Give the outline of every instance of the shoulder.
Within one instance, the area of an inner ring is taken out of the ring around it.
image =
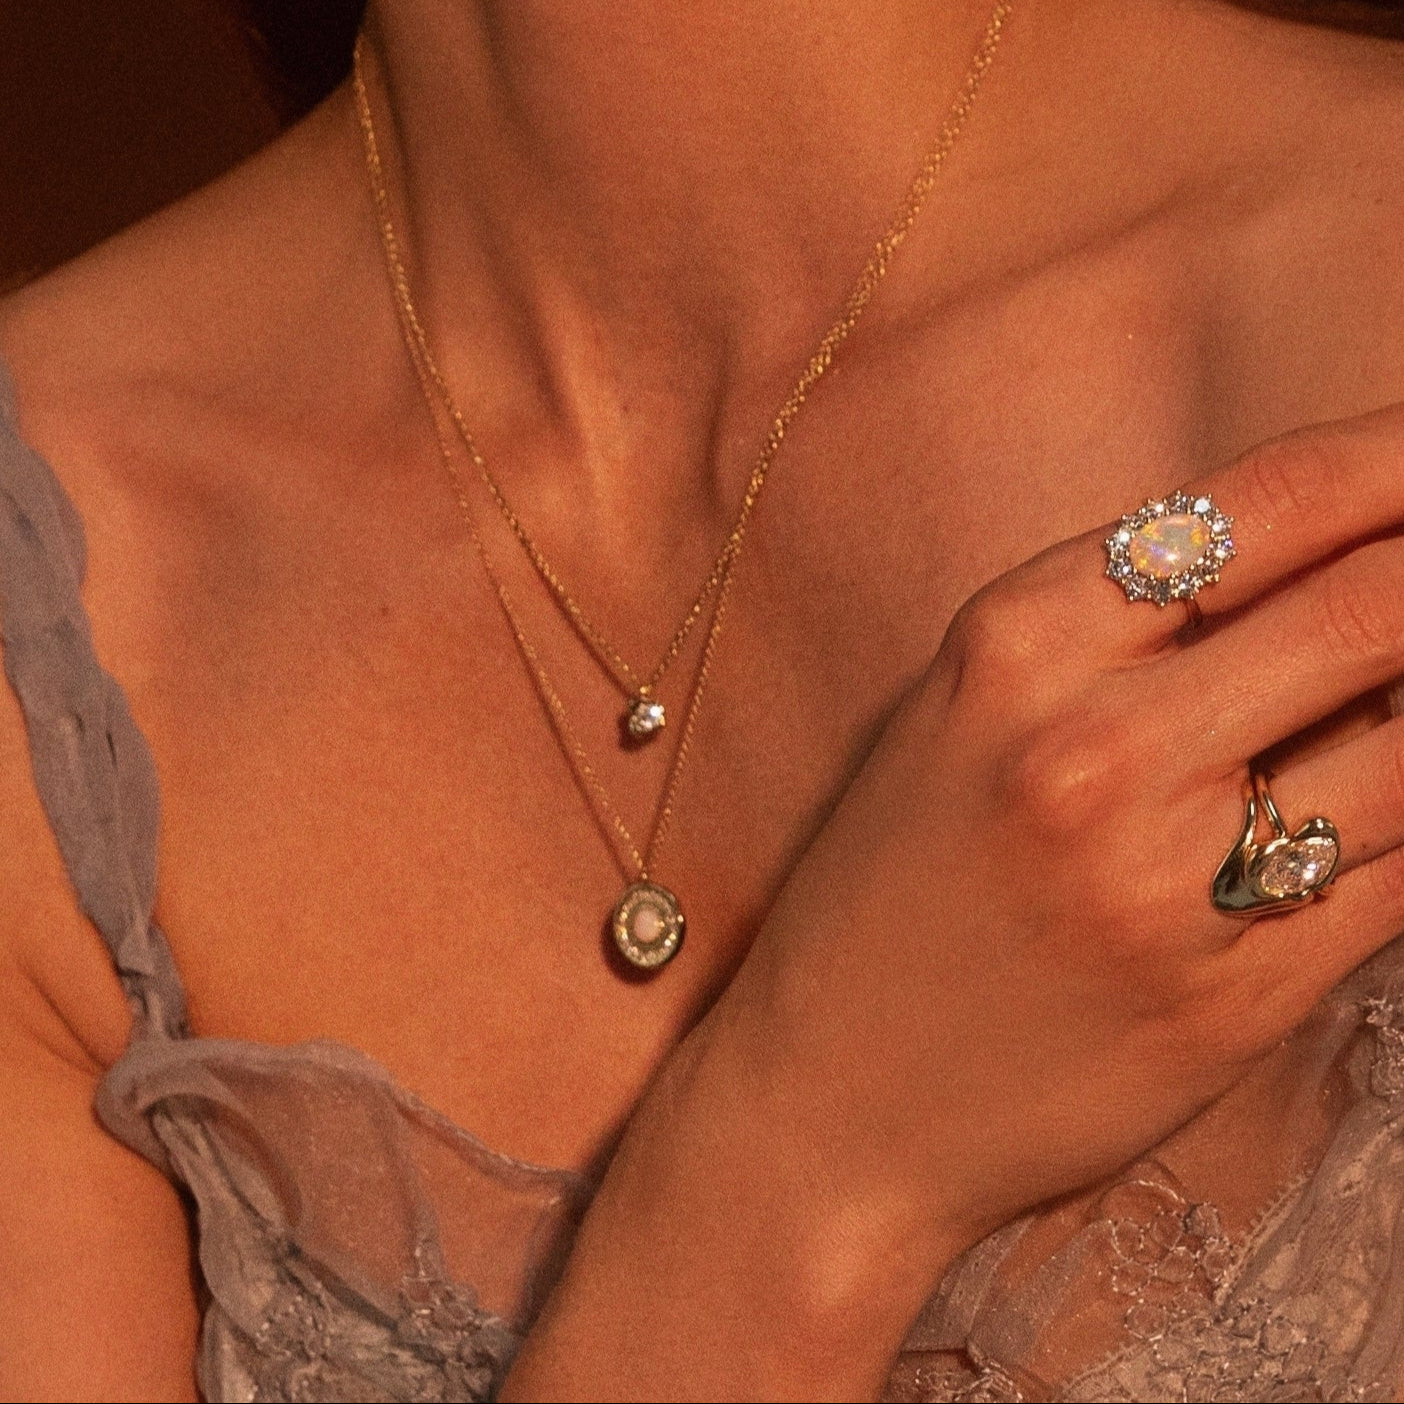
[[[100,657],[131,691],[179,642],[170,635],[172,561],[216,556],[218,544],[237,537],[244,516],[238,497],[275,440],[286,460],[289,441],[330,441],[358,432],[358,315],[378,315],[337,294],[374,251],[373,224],[343,216],[356,197],[355,171],[336,168],[338,113],[330,107],[220,181],[0,301],[0,358],[14,384],[20,432],[51,466],[85,530],[89,552],[84,594]],[[104,1066],[120,1055],[129,1026],[126,1003],[101,941],[80,913],[35,786],[25,723],[15,693],[0,680],[0,1028],[0,1061],[42,1045],[84,1069]]]
[[[1290,20],[1230,0],[1081,0],[1065,7],[1024,7],[1010,31],[1004,76],[1017,100],[985,109],[1001,141],[990,141],[984,192],[1007,216],[993,240],[961,236],[972,265],[1009,268],[1008,285],[1019,292],[1061,278],[1085,291],[1086,306],[1114,316],[1140,339],[1156,337],[1168,365],[1194,367],[1200,388],[1185,400],[1197,418],[1187,426],[1213,458],[1305,423],[1344,417],[1404,399],[1404,53],[1404,43]]]
[[[110,239],[66,265],[0,301],[0,355],[15,373],[26,435],[60,464],[66,484],[81,492],[87,470],[100,468],[93,444],[113,444],[137,453],[143,437],[173,438],[190,419],[220,409],[231,415],[258,407],[266,417],[290,407],[300,387],[325,376],[330,363],[353,360],[356,319],[344,313],[349,272],[361,272],[370,247],[361,213],[364,180],[347,137],[346,105],[335,96],[309,117],[226,176]],[[109,449],[104,458],[110,466],[121,455]]]
[[[1264,7],[1213,0],[1198,0],[1184,8],[1194,17],[1187,25],[1185,53],[1163,56],[1177,74],[1184,101],[1168,115],[1185,129],[1185,145],[1220,183],[1237,182],[1243,196],[1331,194],[1381,226],[1404,206],[1400,161],[1404,156],[1404,13],[1399,17],[1400,38],[1383,38],[1258,12]],[[1201,131],[1197,139],[1186,129],[1195,120]]]
[[[399,346],[383,332],[393,321],[349,107],[337,94],[309,117],[231,173],[0,302],[0,357],[14,379],[21,432],[53,467],[85,527],[90,554],[85,594],[102,658],[121,662],[127,684],[171,644],[161,633],[163,592],[224,561],[253,559],[260,503],[266,506],[304,453],[326,458],[363,452],[377,387]]]
[[[1249,81],[1256,71],[1293,69],[1301,80],[1355,85],[1382,82],[1387,86],[1398,83],[1404,58],[1404,8],[1396,4],[1340,3],[1335,0],[1149,0],[1168,24],[1186,34],[1208,35],[1217,53],[1217,63],[1235,65]],[[1283,92],[1282,97],[1290,103],[1292,95]],[[1137,7],[1145,12],[1146,0]]]
[[[8,688],[0,687],[0,888],[5,894],[0,916],[0,1063],[28,1062],[41,1053],[90,1073],[115,1061],[125,1044],[130,1018],[120,986],[99,937],[82,916],[34,786],[24,724],[16,698]]]

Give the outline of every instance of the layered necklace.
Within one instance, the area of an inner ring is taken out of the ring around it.
[[[773,462],[796,416],[863,314],[899,246],[905,241],[961,132],[995,56],[1013,3],[996,4],[956,99],[938,135],[844,303],[838,318],[824,334],[768,428],[731,529],[697,592],[653,668],[634,668],[589,616],[524,525],[486,461],[434,355],[414,299],[392,210],[377,130],[365,76],[365,39],[356,44],[352,83],[385,264],[406,348],[437,437],[440,454],[469,538],[579,788],[586,797],[627,883],[610,916],[610,933],[621,958],[637,971],[655,971],[673,959],[682,945],[686,922],[678,897],[655,879],[722,631],[738,561]],[[600,778],[482,538],[459,457],[465,455],[486,493],[579,641],[624,699],[620,741],[632,747],[650,744],[668,725],[669,713],[659,694],[661,685],[699,622],[708,617],[699,663],[679,711],[678,738],[646,840],[640,848]]]

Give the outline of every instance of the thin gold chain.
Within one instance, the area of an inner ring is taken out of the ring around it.
[[[832,363],[835,352],[851,333],[884,276],[895,250],[905,241],[968,117],[985,76],[994,61],[1002,32],[1013,6],[1011,0],[996,5],[958,95],[939,134],[882,237],[878,241],[835,322],[824,335],[774,419],[754,465],[734,523],[707,576],[656,665],[643,680],[584,611],[525,528],[487,464],[435,358],[413,298],[392,213],[375,124],[364,77],[364,37],[357,41],[353,69],[353,85],[386,266],[404,327],[415,346],[418,362],[440,400],[489,494],[536,571],[594,657],[623,692],[642,698],[652,696],[741,552],[750,518],[763,490],[774,457],[807,396]]]
[[[703,585],[656,668],[643,683],[581,609],[527,533],[490,472],[434,358],[413,300],[393,220],[364,74],[364,37],[358,38],[353,69],[353,86],[387,274],[393,290],[402,334],[436,436],[441,458],[474,548],[576,778],[623,869],[643,881],[654,871],[672,820],[681,781],[725,619],[736,566],[751,517],[773,461],[793,420],[857,323],[887,271],[892,255],[907,237],[967,119],[992,63],[1014,3],[1003,0],[994,8],[958,96],[894,218],[872,252],[839,317],[820,342],[773,421],[753,469],[736,521]],[[535,568],[591,650],[624,689],[647,697],[675,659],[713,595],[715,602],[679,737],[645,847],[641,851],[597,772],[483,542],[450,437],[440,421],[442,407],[470,459]]]
[[[730,570],[723,575],[679,740],[666,780],[647,846],[642,852],[610,797],[570,721],[560,695],[523,626],[508,589],[495,568],[486,549],[460,475],[455,464],[453,443],[439,421],[432,383],[406,328],[405,337],[425,404],[434,426],[441,459],[452,481],[456,497],[476,553],[544,705],[581,786],[594,809],[611,848],[624,855],[621,867],[634,873],[640,881],[647,880],[654,867],[675,807],[675,800],[726,611],[733,576]]]

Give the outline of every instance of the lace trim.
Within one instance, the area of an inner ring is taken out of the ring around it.
[[[1371,998],[1363,1002],[1364,1020],[1375,1032],[1374,1054],[1369,1076],[1369,1090],[1386,1103],[1393,1104],[1404,1097],[1404,1002],[1383,998]]]
[[[1119,1188],[1148,1191],[1161,1202],[1147,1214],[1108,1220],[1113,1292],[1130,1299],[1122,1324],[1132,1342],[1070,1383],[1067,1397],[1120,1400],[1234,1401],[1353,1401],[1367,1398],[1365,1389],[1322,1337],[1293,1318],[1290,1301],[1276,1307],[1257,1294],[1234,1299],[1233,1284],[1250,1248],[1296,1199],[1309,1178],[1303,1175],[1284,1188],[1237,1243],[1223,1232],[1219,1211],[1211,1204],[1189,1201],[1170,1187],[1140,1180]],[[1112,1393],[1107,1387],[1120,1382],[1125,1392]]]
[[[256,1401],[303,1401],[319,1404],[351,1399],[397,1399],[423,1404],[492,1400],[519,1346],[519,1336],[498,1317],[480,1307],[472,1289],[419,1271],[403,1279],[395,1316],[368,1333],[364,1304],[357,1308],[341,1303],[324,1282],[286,1273],[245,1353],[245,1366]]]
[[[1250,1252],[1292,1208],[1313,1177],[1304,1174],[1282,1189],[1237,1243],[1226,1234],[1214,1205],[1188,1200],[1171,1185],[1137,1177],[1113,1188],[1102,1202],[1112,1293],[1127,1302],[1120,1322],[1128,1343],[1063,1385],[1056,1397],[1069,1400],[1146,1401],[1349,1401],[1382,1398],[1380,1383],[1360,1380],[1339,1347],[1300,1317],[1313,1315],[1309,1299],[1271,1301],[1259,1292],[1233,1294]],[[942,1404],[1019,1404],[1027,1398],[1049,1398],[1048,1386],[1024,1383],[1023,1393],[1016,1372],[968,1347],[964,1354],[911,1362],[893,1377],[891,1398]],[[1374,1034],[1366,1080],[1369,1091],[1392,1111],[1404,1102],[1404,999],[1372,997],[1361,1002],[1361,1023]]]

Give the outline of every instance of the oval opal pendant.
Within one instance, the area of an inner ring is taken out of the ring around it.
[[[649,881],[640,881],[628,886],[614,909],[611,927],[613,938],[622,956],[634,967],[644,970],[654,970],[668,963],[677,953],[683,941],[685,922],[678,900],[668,889]]]

